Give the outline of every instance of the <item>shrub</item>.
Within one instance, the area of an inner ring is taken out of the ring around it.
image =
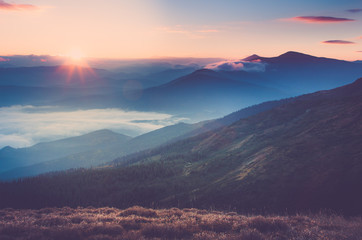
[[[85,233],[88,235],[108,235],[112,236],[121,235],[124,231],[123,227],[118,225],[113,225],[107,224],[105,225],[98,225],[89,227],[88,231]]]
[[[38,213],[44,214],[48,214],[56,211],[56,209],[54,208],[45,208],[38,210]]]
[[[360,240],[362,235],[362,218],[351,218],[347,219],[341,216],[329,215],[307,215],[262,217],[264,216],[246,216],[219,212],[201,211],[194,209],[181,210],[176,208],[157,210],[135,207],[124,210],[109,208],[80,208],[76,209],[64,208],[45,209],[40,211],[34,210],[1,210],[0,221],[0,240],[47,240],[51,239],[78,240],[113,240],[126,239],[130,240],[163,239],[232,240],[316,240],[320,239],[337,240]],[[48,214],[40,213],[41,212],[48,212]]]
[[[52,215],[49,217],[40,219],[35,221],[34,224],[37,225],[41,226],[50,227],[60,226],[67,225],[69,222],[68,218],[58,217]]]
[[[49,234],[49,238],[55,240],[66,240],[64,239],[71,240],[77,240],[81,239],[82,233],[80,230],[81,229],[69,228],[52,228]]]
[[[145,217],[154,218],[158,216],[158,215],[156,211],[152,209],[147,209],[139,206],[135,206],[133,207],[132,207],[122,211],[119,215],[120,216],[126,216],[133,215]]]
[[[144,236],[148,238],[152,238],[173,239],[180,239],[189,238],[193,235],[193,231],[192,233],[189,228],[188,228],[184,225],[174,224],[176,223],[170,224],[157,224],[151,223],[153,224],[148,224],[143,227],[141,231]]]
[[[227,232],[231,230],[233,225],[232,221],[229,221],[225,219],[219,218],[214,215],[206,215],[206,218],[203,219],[205,220],[201,223],[200,224],[201,229],[209,231],[212,231],[220,233],[223,232]]]
[[[137,222],[133,220],[121,220],[120,223],[123,228],[128,231],[131,230],[139,230],[141,227],[141,223],[139,222]]]
[[[76,224],[80,224],[84,219],[84,218],[79,216],[75,216],[70,219],[71,223]]]
[[[263,233],[271,232],[286,231],[290,228],[289,227],[288,224],[281,220],[276,218],[267,218],[260,216],[255,216],[257,217],[252,217],[249,221],[249,227],[254,228]]]
[[[266,240],[266,238],[259,232],[254,229],[248,230],[242,230],[240,233],[240,239],[243,240]]]

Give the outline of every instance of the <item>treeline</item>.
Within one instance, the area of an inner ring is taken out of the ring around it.
[[[182,176],[183,169],[178,168],[169,163],[167,165],[164,161],[126,167],[94,169],[81,169],[43,175],[31,178],[22,179],[9,183],[0,183],[0,208],[33,208],[56,207],[71,206],[69,207],[86,206],[95,206],[93,207],[107,206],[123,208],[135,205],[154,207],[162,203],[164,199],[177,199],[179,195],[189,190],[191,186]]]

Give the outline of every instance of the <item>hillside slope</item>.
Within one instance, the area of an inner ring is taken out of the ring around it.
[[[124,138],[117,139],[117,134],[113,133],[116,136],[106,138],[106,135],[113,135],[107,130],[98,131],[79,137],[65,139],[47,143],[41,143],[29,148],[13,149],[9,147],[0,150],[0,179],[5,180],[11,180],[24,177],[34,176],[45,173],[50,172],[66,170],[74,168],[84,168],[95,167],[109,162],[120,157],[168,144],[209,131],[226,126],[236,121],[294,100],[292,98],[275,101],[271,101],[249,107],[230,114],[222,118],[192,124],[180,123],[152,131],[133,138],[124,139]],[[91,144],[95,141],[95,145]]]
[[[155,149],[143,152],[120,160],[119,167],[81,171],[76,171],[60,174],[43,176],[17,183],[0,184],[0,193],[9,197],[0,201],[0,206],[7,207],[80,206],[113,206],[124,207],[136,204],[146,206],[170,206],[230,209],[234,208],[239,211],[288,212],[310,210],[330,209],[347,214],[354,215],[362,213],[362,193],[360,189],[362,182],[362,123],[362,78],[352,84],[328,91],[323,91],[298,97],[293,101],[234,123],[229,126]],[[25,202],[19,201],[26,196],[37,200]],[[56,193],[50,189],[57,189]]]
[[[112,144],[115,142],[119,144],[123,144],[131,139],[131,137],[121,134],[115,133],[109,130],[99,130],[84,135],[48,142],[39,143],[30,147],[14,149],[16,148],[6,147],[0,150],[0,172],[4,172],[15,168],[27,166],[40,163],[46,161],[57,159],[70,155],[86,151],[100,149]]]
[[[235,206],[240,209],[258,209],[289,210],[304,209],[315,210],[325,208],[339,210],[350,213],[362,212],[361,204],[362,194],[358,186],[362,185],[362,112],[362,78],[352,84],[329,91],[323,91],[298,97],[292,102],[237,122],[216,132],[209,132],[203,135],[152,152],[128,161],[131,164],[150,161],[173,161],[180,164],[184,162],[184,173],[197,180],[201,183],[185,194],[185,201],[191,201],[194,206],[205,207],[212,205],[222,208],[229,206]]]
[[[155,109],[159,111],[163,111],[186,114],[190,114],[204,116],[210,116],[212,117],[225,115],[241,108],[266,101],[288,97],[289,95],[271,87],[261,86],[255,83],[248,82],[241,78],[237,80],[228,77],[220,73],[207,69],[201,69],[182,77],[176,79],[166,84],[148,89],[145,89],[141,98],[135,106],[140,109]]]

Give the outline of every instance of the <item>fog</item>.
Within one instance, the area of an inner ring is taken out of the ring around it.
[[[252,72],[264,72],[266,67],[266,63],[260,62],[251,62],[243,61],[235,60],[237,61],[231,60],[227,60],[229,61],[222,61],[206,65],[205,68],[210,69],[217,71],[241,71]]]
[[[101,129],[108,129],[131,136],[135,136],[144,133],[185,120],[168,114],[148,112],[124,111],[120,109],[108,108],[110,109],[101,109],[79,110],[66,111],[59,108],[46,106],[42,107],[26,106],[14,106],[0,108],[0,149],[7,145],[15,148],[31,146],[39,142],[55,140],[73,136],[77,136]]]

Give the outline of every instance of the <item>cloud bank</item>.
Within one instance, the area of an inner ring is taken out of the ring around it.
[[[206,65],[205,68],[214,70],[219,71],[238,71],[257,72],[264,72],[266,67],[266,63],[258,62],[249,62],[237,60],[226,60],[228,61],[223,61]]]
[[[354,9],[348,9],[347,11],[351,13],[357,13],[362,12],[362,8],[356,8]]]
[[[132,111],[128,112],[118,109],[96,109],[84,110],[64,111],[55,107],[14,106],[0,108],[0,149],[6,146],[19,147],[25,147],[33,145],[39,142],[55,140],[84,134],[101,129],[107,129],[133,136],[154,130],[169,125],[174,124],[185,119],[175,118],[171,115],[152,112],[138,112]]]
[[[328,44],[343,44],[341,45],[346,44],[355,44],[355,42],[343,40],[326,40],[328,41],[324,41],[321,43]]]
[[[355,21],[354,19],[344,18],[340,18],[328,16],[298,16],[290,19],[289,20],[301,22],[310,23],[335,23],[346,22]]]
[[[25,10],[36,10],[39,8],[35,6],[30,4],[18,4],[8,3],[2,0],[0,0],[0,10],[22,11]]]

